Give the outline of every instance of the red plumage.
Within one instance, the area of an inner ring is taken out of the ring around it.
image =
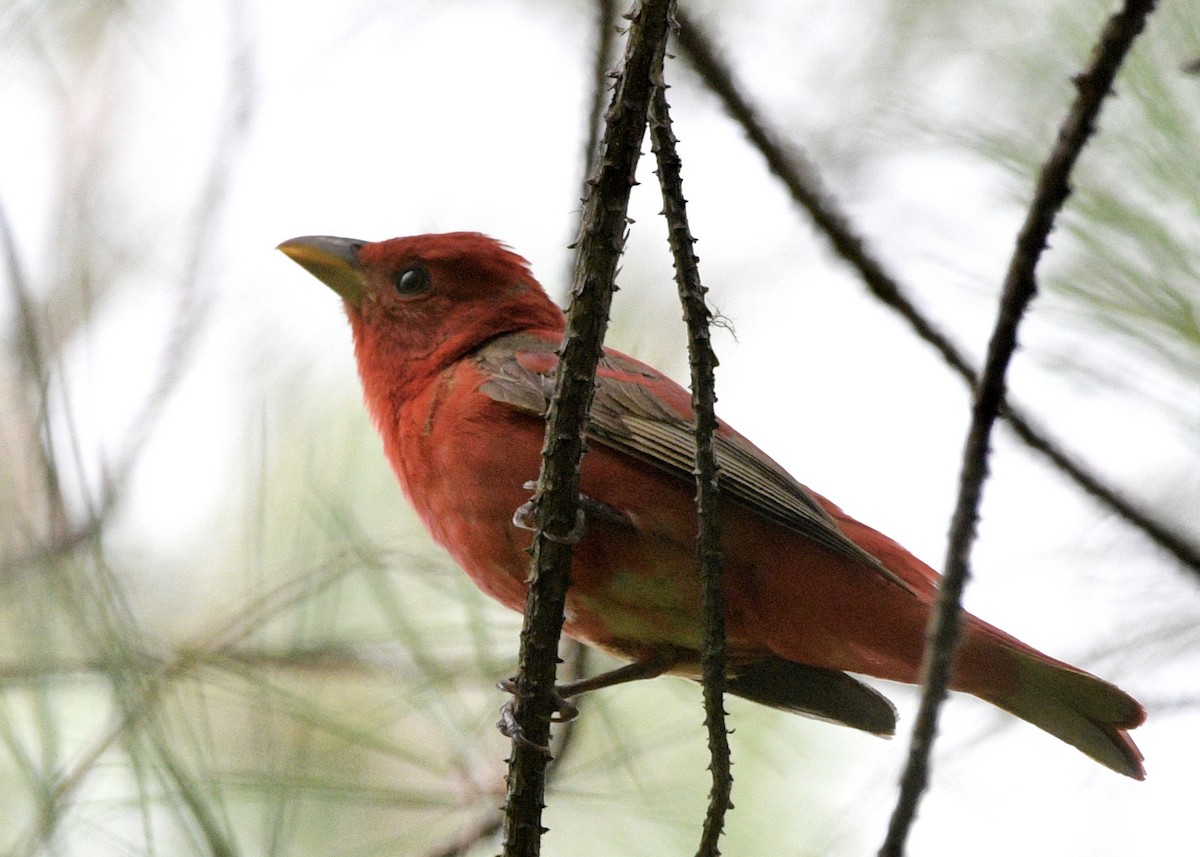
[[[531,532],[512,521],[538,474],[546,408],[565,322],[519,256],[479,233],[451,233],[370,243],[328,238],[296,238],[280,248],[345,297],[365,398],[396,474],[425,525],[484,592],[517,611],[524,607]],[[722,473],[722,522],[731,692],[776,707],[808,713],[885,735],[895,729],[891,704],[844,672],[915,683],[926,624],[937,589],[937,573],[906,550],[803,486],[724,422],[716,445]],[[628,661],[660,661],[671,672],[696,678],[702,629],[700,587],[694,554],[696,518],[691,470],[691,407],[689,394],[655,369],[608,349],[599,368],[581,484],[587,516],[586,534],[575,549],[564,631]],[[952,684],[1034,723],[1122,774],[1142,779],[1141,755],[1126,732],[1144,720],[1143,708],[1119,688],[1033,649],[970,614],[964,614],[964,633]]]

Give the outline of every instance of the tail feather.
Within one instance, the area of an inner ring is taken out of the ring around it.
[[[895,734],[896,712],[890,701],[878,691],[840,671],[809,666],[778,658],[767,658],[752,665],[739,669],[728,679],[726,689],[730,693],[764,705],[844,725],[887,738]]]
[[[1018,688],[1002,693],[978,693],[982,698],[1059,738],[1110,769],[1138,780],[1145,779],[1143,756],[1126,731],[1144,722],[1146,712],[1137,701],[1115,686],[1083,671],[1033,652],[1011,650],[1017,663]]]

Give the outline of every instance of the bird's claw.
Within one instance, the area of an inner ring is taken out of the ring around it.
[[[576,509],[576,520],[574,525],[571,530],[564,534],[555,534],[548,531],[543,531],[544,537],[550,541],[561,544],[576,544],[581,541],[586,534],[586,514],[582,508]]]
[[[497,727],[501,734],[510,739],[515,743],[549,757],[551,753],[547,746],[534,742],[525,737],[523,729],[516,719],[514,701],[508,700],[501,708],[500,718],[497,722]]]
[[[517,508],[513,515],[512,522],[517,528],[536,532],[535,503],[532,498]]]
[[[497,723],[497,727],[501,734],[526,747],[550,754],[549,749],[526,738],[520,725],[515,718],[515,700],[507,700],[501,708],[500,718]],[[560,693],[555,687],[552,691],[552,702],[554,711],[549,720],[554,723],[564,723],[575,719],[579,714],[579,707]],[[498,682],[498,688],[510,694],[516,694],[516,679],[509,678]]]
[[[566,696],[562,694],[559,688],[555,686],[551,693],[552,703],[554,707],[554,713],[551,717],[551,722],[562,723],[571,721],[578,717],[580,708]],[[500,681],[497,685],[498,689],[510,694],[516,694],[516,678],[508,678]],[[511,701],[505,706],[511,708]]]
[[[556,691],[555,696],[555,704],[556,708],[555,713],[551,717],[551,722],[560,723],[564,723],[569,722],[577,718],[579,714],[579,707],[566,698],[559,696]]]
[[[575,523],[571,530],[564,534],[556,534],[546,530],[542,531],[545,538],[552,542],[563,544],[575,544],[581,541],[586,533],[586,515],[582,507],[577,510]],[[538,532],[536,517],[536,499],[531,499],[517,508],[513,515],[512,524],[518,528],[533,532]]]

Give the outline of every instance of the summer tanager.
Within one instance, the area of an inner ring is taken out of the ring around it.
[[[449,233],[368,242],[332,237],[300,237],[280,244],[280,249],[340,295],[349,317],[365,398],[399,482],[429,531],[487,594],[516,611],[524,608],[529,568],[529,483],[536,479],[564,316],[535,280],[526,261],[499,243],[477,233]],[[847,672],[915,684],[938,578],[935,571],[889,538],[854,519],[799,482],[727,424],[720,423],[716,445],[721,476],[729,693],[886,736],[895,732],[895,710],[883,696]],[[631,664],[626,678],[671,673],[697,679],[702,636],[701,591],[694,550],[693,417],[689,393],[654,368],[608,349],[600,362],[581,476],[585,530],[574,551],[564,631]],[[966,613],[951,687],[977,696],[1045,730],[1119,773],[1143,779],[1142,756],[1127,733],[1146,716],[1138,702],[1115,686],[1052,658]]]

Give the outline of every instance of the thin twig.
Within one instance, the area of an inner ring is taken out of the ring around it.
[[[45,353],[38,310],[32,296],[27,274],[21,259],[6,208],[0,203],[0,242],[3,246],[4,263],[12,294],[12,302],[17,311],[15,344],[20,372],[18,383],[25,387],[19,392],[33,399],[21,403],[31,409],[30,422],[37,425],[30,432],[30,437],[39,439],[39,465],[46,495],[47,541],[54,542],[63,539],[69,530],[68,517],[58,465],[54,453],[49,395],[51,357]]]
[[[610,57],[612,53],[617,21],[617,0],[596,0],[596,43],[589,96],[589,108],[587,114],[587,131],[581,159],[581,187],[583,194],[587,193],[588,179],[593,173],[594,160],[598,153],[598,147],[603,127],[605,99],[610,72]]]
[[[72,552],[98,535],[122,496],[131,474],[189,363],[188,357],[207,319],[201,295],[204,278],[212,272],[208,262],[239,158],[249,134],[257,92],[254,46],[242,4],[234,0],[228,4],[231,47],[229,74],[218,137],[198,201],[189,218],[182,271],[176,285],[176,299],[170,334],[162,353],[159,372],[112,463],[105,465],[98,499],[81,498],[88,510],[83,520],[71,525],[63,502],[49,426],[43,426],[43,462],[52,509],[50,537],[43,544],[21,554],[6,557],[0,568],[0,580],[19,568],[49,562]],[[15,302],[21,313],[21,344],[38,388],[40,420],[48,420],[49,409],[45,399],[50,360],[31,350],[30,335],[36,336],[34,308],[15,290]],[[7,224],[0,211],[0,233],[14,290],[19,288],[19,261]],[[43,304],[48,306],[73,303],[55,292]]]
[[[798,205],[805,210],[842,259],[853,268],[873,295],[900,315],[923,341],[932,346],[956,374],[975,390],[979,376],[962,350],[917,308],[896,278],[891,275],[855,230],[835,199],[822,187],[815,167],[763,122],[737,84],[729,68],[704,31],[681,11],[677,43],[681,53],[718,97]],[[1175,558],[1192,574],[1200,577],[1200,545],[1115,488],[1044,431],[1021,408],[1008,403],[1004,416],[1019,438],[1042,455],[1082,489]]]
[[[596,159],[599,155],[600,136],[603,130],[606,95],[612,75],[610,70],[617,26],[618,9],[616,0],[596,0],[596,43],[593,55],[586,126],[580,160],[579,174],[580,202],[585,200],[588,189],[588,179],[593,175]],[[583,212],[581,207],[573,225],[573,237],[579,234]],[[569,282],[573,277],[575,260],[571,259],[564,279]]]
[[[503,812],[492,810],[477,818],[455,835],[451,841],[436,846],[426,857],[465,857],[477,844],[491,839],[503,829],[504,817]],[[561,770],[564,762],[572,747],[576,746],[577,724],[581,722],[581,718],[566,720],[555,734],[550,748],[554,757],[547,770],[547,787],[553,784],[557,770]],[[588,647],[570,638],[563,638],[561,673],[566,683],[582,679],[587,671]],[[576,702],[582,712],[588,697],[584,694]]]
[[[592,68],[592,88],[588,109],[588,129],[587,138],[583,145],[583,156],[580,161],[583,165],[582,191],[586,195],[588,176],[592,175],[592,165],[596,155],[596,148],[600,143],[600,133],[604,124],[604,105],[608,79],[608,59],[612,54],[613,36],[617,34],[617,0],[596,0],[596,46]]]
[[[709,312],[700,275],[682,189],[681,164],[675,145],[664,81],[657,80],[651,103],[650,132],[652,148],[655,153],[677,283],[687,329],[695,429],[698,530],[697,554],[703,586],[704,640],[701,660],[712,786],[697,857],[715,857],[720,853],[719,842],[732,790],[731,762],[723,701],[726,672],[726,643],[723,589],[723,557],[720,540],[718,471],[713,437],[717,428],[714,372],[718,362],[711,345]]]
[[[1006,372],[1017,345],[1018,327],[1037,289],[1035,271],[1056,218],[1070,192],[1069,177],[1075,162],[1094,131],[1095,121],[1120,67],[1154,5],[1154,0],[1127,0],[1122,10],[1109,19],[1092,53],[1087,70],[1075,78],[1077,95],[1064,120],[1054,146],[1039,175],[1034,195],[1005,277],[997,320],[990,340],[963,455],[958,498],[951,522],[947,555],[937,604],[926,633],[927,643],[922,665],[923,691],[899,795],[880,854],[884,857],[900,857],[928,779],[930,753],[936,732],[938,709],[945,698],[960,632],[961,595],[969,574],[969,561],[988,464],[991,431],[1004,404]]]
[[[194,674],[223,652],[233,651],[268,620],[303,600],[315,597],[338,581],[354,566],[345,562],[336,562],[289,581],[264,594],[220,625],[189,644],[176,649],[169,658],[127,649],[126,664],[141,660],[146,668],[133,672],[109,662],[108,674],[115,686],[122,689],[121,705],[109,728],[76,755],[69,766],[56,772],[43,803],[49,806],[68,806],[72,796],[113,746],[133,734],[143,719],[153,715],[161,698],[174,683]],[[10,854],[31,855],[39,851],[45,831],[39,822],[17,841],[19,845],[10,850]]]
[[[548,742],[554,703],[555,669],[573,546],[582,529],[579,489],[583,436],[627,224],[627,207],[646,126],[652,76],[664,52],[670,0],[647,0],[634,4],[624,61],[607,116],[601,157],[590,181],[580,232],[572,295],[547,423],[541,472],[535,494],[537,523],[513,704],[516,727],[509,767],[504,836],[504,857],[534,857],[540,853]]]
[[[245,4],[237,0],[229,0],[226,5],[230,44],[229,77],[224,95],[218,137],[199,198],[189,219],[182,272],[176,285],[176,303],[171,331],[166,345],[159,375],[132,424],[133,428],[108,474],[101,509],[107,509],[113,505],[137,462],[171,395],[177,387],[189,362],[188,357],[207,319],[206,309],[201,299],[203,281],[211,274],[212,248],[233,183],[233,177],[250,130],[259,91],[256,70],[256,47]]]
[[[424,857],[464,857],[479,843],[491,840],[503,827],[503,816],[494,810],[477,818],[458,832],[452,841],[440,844],[430,851]]]

